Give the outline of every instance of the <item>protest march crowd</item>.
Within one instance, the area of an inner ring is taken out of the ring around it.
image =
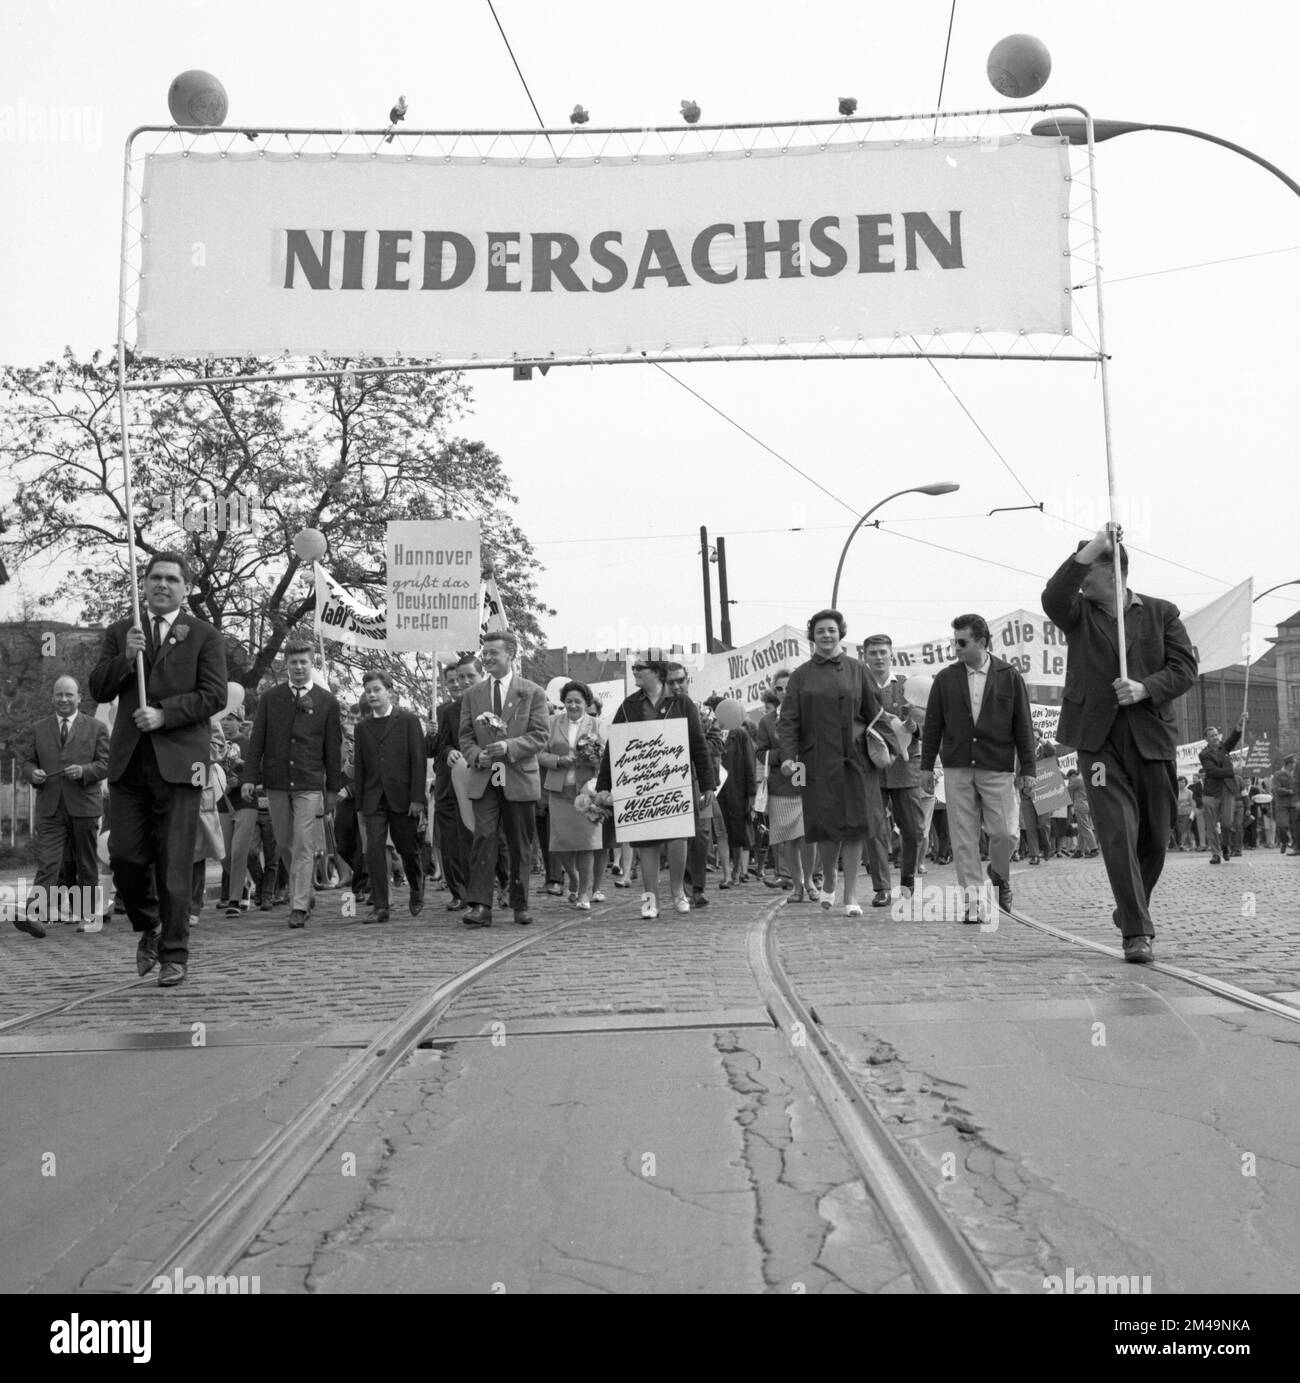
[[[978,924],[1013,906],[1011,862],[1102,856],[1128,961],[1153,959],[1150,901],[1169,849],[1206,851],[1215,865],[1262,846],[1300,854],[1295,758],[1266,780],[1240,777],[1232,756],[1247,716],[1225,736],[1210,726],[1195,781],[1175,777],[1173,700],[1194,685],[1198,662],[1175,605],[1127,588],[1128,554],[1103,530],[1066,557],[1041,594],[1044,611],[1068,639],[1068,664],[1056,744],[1035,728],[1022,671],[991,651],[989,624],[975,612],[951,619],[956,660],[928,679],[902,677],[887,632],[850,644],[843,614],[826,608],[807,619],[808,661],[773,670],[758,711],[693,683],[685,664],[645,655],[631,663],[632,690],[612,714],[576,679],[549,696],[519,671],[517,638],[495,630],[445,671],[445,697],[429,725],[399,702],[388,672],[367,670],[360,702],[341,701],[313,677],[313,644],[292,640],[285,648],[285,680],[264,691],[250,720],[227,708],[226,654],[218,631],[181,608],[191,577],[180,553],[157,553],[144,571],[145,620],[120,619],[108,629],[87,690],[101,704],[117,702],[112,728],[80,710],[82,690],[70,676],[54,684],[54,714],[34,724],[24,773],[38,789],[37,875],[14,925],[38,939],[61,917],[49,900],[98,892],[98,849],[112,868],[116,899],[80,907],[81,931],[95,931],[123,911],[137,936],[137,970],[169,988],[186,980],[190,932],[203,915],[207,861],[222,860],[219,914],[286,911],[290,929],[309,925],[318,888],[341,884],[368,924],[390,921],[395,890],[405,887],[410,915],[424,913],[427,881],[441,887],[466,927],[489,928],[501,912],[528,926],[534,874],[546,896],[587,912],[612,889],[639,890],[643,919],[707,908],[709,873],[722,891],[757,884],[784,891],[787,901],[863,917],[858,880],[864,862],[870,905],[899,920],[923,917],[917,879],[932,862],[956,867],[948,920]],[[1036,765],[1063,746],[1077,751],[1060,804],[1039,814]],[[1119,676],[1116,589],[1123,597],[1128,675]],[[146,698],[141,705],[136,659],[143,657]]]

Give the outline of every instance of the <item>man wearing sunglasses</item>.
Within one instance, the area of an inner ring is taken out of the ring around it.
[[[1123,935],[1124,960],[1142,965],[1153,962],[1150,896],[1160,876],[1177,807],[1175,699],[1196,682],[1198,660],[1175,604],[1127,589],[1128,555],[1120,540],[1118,589],[1124,593],[1123,625],[1128,677],[1119,676],[1115,543],[1104,528],[1066,559],[1042,591],[1043,610],[1068,637],[1068,657],[1058,739],[1077,750],[1103,860],[1116,904],[1113,919]]]
[[[320,833],[316,820],[335,807],[341,785],[341,722],[338,702],[328,691],[312,683],[313,649],[309,642],[295,641],[286,645],[287,683],[276,685],[260,699],[256,715],[241,789],[244,800],[253,804],[257,783],[265,785],[279,856],[288,863],[291,899],[290,928],[303,928],[314,905],[314,859]],[[273,879],[276,863],[268,860],[266,866]]]
[[[990,653],[991,635],[986,621],[977,614],[962,614],[952,621],[957,660],[935,675],[925,715],[920,766],[922,793],[934,793],[936,756],[943,760],[949,828],[958,880],[966,899],[964,922],[981,923],[977,900],[982,890],[979,842],[981,824],[988,837],[989,879],[998,889],[998,905],[1005,911],[1011,908],[1010,857],[1019,833],[1019,791],[1032,786],[1036,778],[1032,718],[1027,688],[1017,668]],[[1018,758],[1020,777],[1014,776]]]

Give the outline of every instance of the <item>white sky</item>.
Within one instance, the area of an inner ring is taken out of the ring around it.
[[[233,125],[377,126],[400,92],[409,102],[408,128],[529,127],[536,121],[485,0],[375,8],[332,0],[95,3],[10,3],[0,64],[0,114],[17,137],[0,139],[0,263],[5,270],[0,359],[14,365],[111,346],[115,334],[122,142],[135,124],[167,122],[166,89],[179,70],[205,67],[225,83]],[[1300,200],[1265,170],[1200,140],[1141,132],[1099,146],[1098,169],[1115,452],[1130,541],[1167,561],[1134,554],[1133,584],[1194,609],[1252,573],[1258,590],[1300,576],[1300,498],[1295,439]],[[651,627],[665,642],[703,639],[698,526],[727,539],[735,643],[751,640],[824,604],[853,516],[651,367],[563,368],[523,385],[503,371],[474,373],[475,412],[462,429],[499,451],[520,498],[517,516],[546,566],[540,593],[559,612],[546,626],[551,644],[603,648]],[[853,639],[882,629],[904,644],[941,634],[955,612],[1037,608],[1042,581],[1083,535],[1031,512],[972,518],[1027,496],[925,361],[675,365],[677,376],[860,513],[891,491],[941,478],[961,481],[960,493],[936,499],[907,495],[880,512],[897,527],[860,533],[846,565],[841,598]],[[706,3],[498,3],[496,8],[545,121],[559,127],[580,101],[598,125],[672,124],[684,97],[699,101],[705,122],[791,119],[833,114],[837,95],[857,95],[860,115],[934,109],[951,0]],[[942,106],[948,110],[1002,104],[985,77],[987,51],[1005,33],[1033,31],[1053,53],[1053,76],[1034,101],[1078,101],[1097,116],[1191,126],[1244,145],[1300,178],[1300,125],[1294,113],[1300,10],[1291,0],[1241,0],[1229,8],[1196,0],[958,0]],[[1035,500],[1088,524],[1105,519],[1100,386],[1090,365],[940,362],[947,381]],[[26,138],[36,107],[83,111],[80,141]],[[1296,586],[1256,605],[1256,644],[1300,604]],[[0,619],[14,616],[20,584],[0,588]],[[958,551],[952,555],[903,540],[902,532]],[[13,487],[0,469],[0,504]]]

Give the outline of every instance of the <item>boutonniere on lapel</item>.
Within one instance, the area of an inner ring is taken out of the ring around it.
[[[505,722],[493,712],[488,711],[480,714],[475,718],[475,723],[481,725],[488,731],[502,732],[507,728]]]
[[[168,645],[183,643],[190,635],[190,626],[180,624],[178,621],[174,626],[172,631],[167,641]]]

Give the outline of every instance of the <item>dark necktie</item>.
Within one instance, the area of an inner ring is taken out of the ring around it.
[[[500,717],[502,710],[502,701],[501,684],[500,680],[493,678],[493,710],[496,715]]]
[[[60,723],[60,747],[66,745],[70,726],[70,721],[66,718],[61,718]]]
[[[162,651],[164,632],[163,620],[156,615],[153,619],[154,651],[156,655]]]

